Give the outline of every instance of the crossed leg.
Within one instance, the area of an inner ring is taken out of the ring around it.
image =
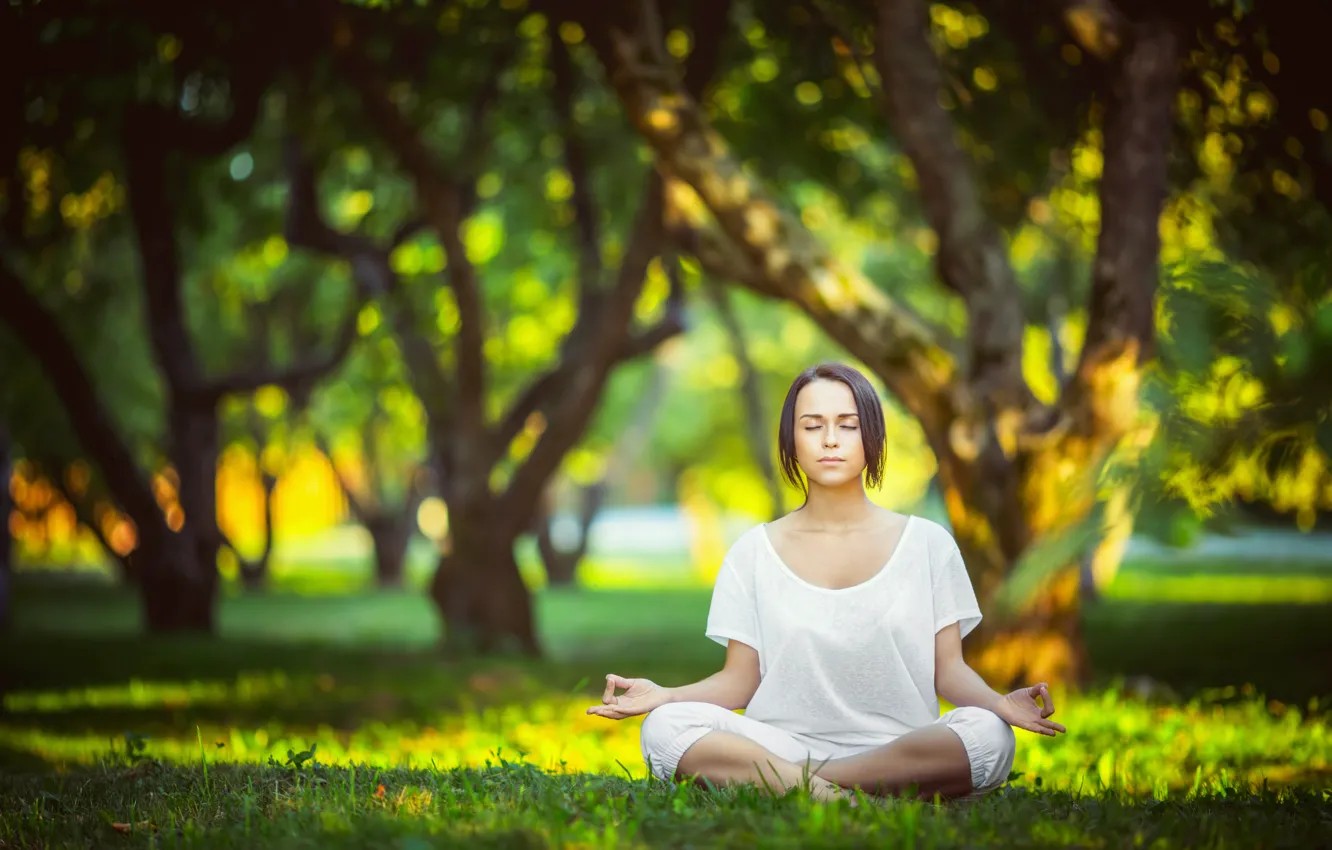
[[[698,740],[679,761],[676,777],[697,776],[718,785],[734,783],[752,783],[780,793],[808,782],[810,794],[818,800],[850,796],[854,788],[878,796],[898,795],[914,784],[922,798],[963,796],[973,791],[970,763],[960,738],[948,729],[934,726],[920,729],[867,752],[817,763],[810,760],[802,764],[783,759],[755,742],[732,732],[713,731]]]
[[[995,787],[1007,777],[1016,745],[1012,730],[994,714],[977,709],[956,709],[932,725],[918,729],[882,746],[858,754],[834,758],[812,751],[786,732],[709,704],[688,703],[666,706],[647,716],[643,729],[643,752],[654,773],[663,778],[695,776],[716,784],[751,783],[780,792],[807,784],[812,795],[819,799],[851,796],[854,787],[875,795],[899,795],[914,786],[920,797],[956,797]]]

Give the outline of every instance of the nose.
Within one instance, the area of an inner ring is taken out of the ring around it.
[[[832,426],[825,429],[825,434],[824,445],[830,448],[834,448],[838,445],[837,430],[835,426]]]

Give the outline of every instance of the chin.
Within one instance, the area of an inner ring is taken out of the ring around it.
[[[815,474],[805,473],[809,483],[828,489],[839,489],[860,481],[862,476],[858,473],[842,472],[831,470],[817,470]]]

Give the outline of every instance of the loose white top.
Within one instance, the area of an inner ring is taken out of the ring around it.
[[[798,577],[778,556],[763,524],[747,532],[729,549],[718,574],[707,623],[706,635],[723,646],[733,639],[753,647],[759,654],[761,682],[745,714],[802,738],[844,750],[860,750],[877,746],[938,719],[940,711],[934,684],[935,634],[956,621],[964,638],[983,618],[958,548],[950,533],[935,522],[910,516],[897,545],[880,571],[860,584],[844,589],[821,588]]]

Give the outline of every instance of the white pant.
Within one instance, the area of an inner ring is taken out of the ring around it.
[[[798,764],[809,763],[814,770],[820,762],[864,752],[865,748],[842,750],[833,746],[807,742],[783,730],[709,703],[685,702],[664,705],[648,714],[641,728],[641,748],[646,763],[653,774],[668,781],[673,780],[681,758],[690,747],[710,732],[721,731],[742,736],[758,744],[779,758]],[[973,793],[984,793],[1003,785],[1007,780],[1015,756],[1016,740],[1012,728],[994,713],[977,707],[961,707],[943,714],[935,722],[952,730],[963,742],[971,768]]]

